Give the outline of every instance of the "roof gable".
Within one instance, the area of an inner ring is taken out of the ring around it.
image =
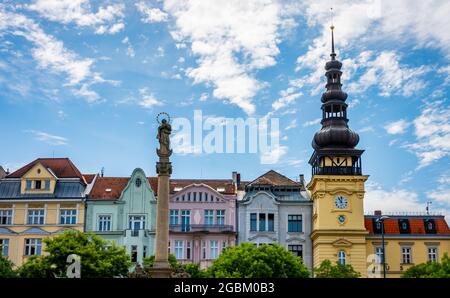
[[[247,183],[247,187],[252,186],[262,185],[277,186],[301,186],[300,182],[296,182],[277,172],[273,170],[271,170],[260,176],[248,184]]]
[[[40,163],[44,167],[51,170],[56,177],[61,178],[78,178],[84,181],[82,174],[80,172],[72,162],[69,158],[39,158],[15,171],[7,176],[7,178],[20,178],[24,175],[37,164]]]

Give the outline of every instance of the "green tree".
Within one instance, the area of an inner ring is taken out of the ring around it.
[[[178,261],[175,256],[176,255],[170,254],[169,255],[168,260],[170,268],[175,271],[179,270],[182,266]],[[153,255],[143,259],[143,266],[144,270],[148,271],[151,267],[153,267],[155,260],[155,256]]]
[[[9,278],[16,277],[16,273],[13,268],[13,264],[9,259],[5,258],[2,256],[0,256],[0,278]]]
[[[271,245],[263,245],[256,248],[253,243],[244,243],[238,246],[227,247],[208,269],[208,273],[210,277],[225,278],[285,278],[290,277],[301,278],[305,278],[309,277],[309,273],[307,269],[304,265],[302,259],[294,256],[291,252],[280,246],[275,244]]]
[[[189,274],[191,278],[207,278],[208,276],[208,272],[205,270],[200,269],[200,264],[198,263],[187,263],[189,264],[184,264],[183,267],[184,272],[188,273]]]
[[[450,258],[446,252],[440,262],[429,262],[421,264],[416,265],[409,268],[406,271],[402,276],[404,278],[450,278]]]
[[[57,276],[55,269],[55,266],[53,266],[48,262],[48,258],[41,256],[32,256],[27,259],[27,261],[20,266],[17,271],[19,277],[26,278],[53,278]]]
[[[336,265],[332,265],[331,260],[323,260],[319,267],[314,269],[314,274],[316,278],[357,278],[361,276],[360,273],[355,271],[352,266],[348,264],[342,265],[336,261]]]
[[[80,257],[81,278],[106,277],[113,277],[126,276],[131,265],[130,258],[123,247],[119,247],[113,244],[111,245],[100,237],[91,233],[85,233],[78,231],[67,231],[62,234],[54,237],[44,239],[45,247],[46,256],[36,257],[30,258],[19,270],[20,276],[27,277],[66,277],[67,267],[72,264],[66,262],[69,255],[74,254]]]

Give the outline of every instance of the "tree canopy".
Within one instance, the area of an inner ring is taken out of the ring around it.
[[[9,259],[5,258],[2,256],[0,256],[0,278],[9,278],[16,277],[16,273],[13,268],[13,264]]]
[[[74,254],[80,257],[81,278],[104,277],[111,277],[126,276],[131,265],[130,258],[123,247],[119,247],[104,240],[100,237],[91,233],[85,233],[78,231],[67,231],[62,234],[54,237],[43,239],[46,246],[44,251],[48,254],[44,256],[32,257],[23,264],[19,271],[20,277],[66,277],[67,268],[72,264],[68,260],[68,256]]]
[[[450,278],[450,258],[446,252],[440,262],[429,262],[421,264],[416,265],[409,268],[406,271],[401,277],[408,278]]]
[[[289,277],[304,278],[309,277],[308,269],[305,267],[301,258],[295,256],[290,252],[284,248],[276,244],[270,245],[264,245],[257,247],[252,243],[243,243],[240,245],[227,247],[208,269],[208,274],[210,277],[225,278],[285,278]]]
[[[314,269],[314,274],[316,278],[357,278],[361,276],[360,272],[356,272],[352,266],[348,264],[342,265],[337,262],[334,266],[330,260],[324,260],[318,267]]]

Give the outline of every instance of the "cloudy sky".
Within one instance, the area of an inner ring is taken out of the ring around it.
[[[1,128],[0,165],[12,170],[38,157],[70,157],[84,173],[96,173],[104,166],[106,175],[128,176],[136,166],[143,168],[148,175],[155,175],[156,115],[162,111],[192,120],[196,109],[201,110],[204,117],[255,118],[280,118],[280,147],[269,154],[268,159],[279,160],[274,164],[262,164],[261,154],[175,154],[173,158],[175,178],[229,178],[232,171],[240,171],[244,180],[251,180],[270,169],[275,169],[295,180],[303,172],[309,181],[311,169],[307,162],[312,152],[311,139],[320,126],[320,95],[324,88],[324,66],[330,51],[330,8],[333,4],[337,54],[343,65],[343,88],[348,94],[350,126],[360,134],[359,148],[367,150],[363,156],[363,171],[370,176],[367,186],[366,211],[425,211],[426,201],[433,201],[432,210],[450,213],[450,103],[449,99],[450,71],[450,39],[449,28],[450,1],[376,1],[297,1],[265,0],[131,1],[47,0],[19,1],[1,0],[0,7],[0,124]]]

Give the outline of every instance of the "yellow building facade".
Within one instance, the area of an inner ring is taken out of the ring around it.
[[[379,211],[372,216],[364,216],[364,203],[365,185],[368,175],[363,175],[361,158],[364,151],[355,148],[359,142],[359,135],[348,127],[346,93],[341,88],[342,63],[337,60],[334,50],[333,26],[331,28],[332,44],[331,60],[325,64],[326,90],[321,96],[322,108],[322,128],[314,136],[312,143],[314,150],[309,162],[312,167],[312,178],[307,187],[310,192],[313,203],[313,227],[311,236],[313,248],[313,264],[316,269],[325,259],[342,264],[349,264],[364,277],[381,277],[385,267],[387,277],[399,277],[409,268],[415,264],[438,261],[445,253],[449,253],[450,239],[450,230],[443,216],[421,215],[386,216]],[[383,251],[386,257],[383,263]]]
[[[84,200],[87,183],[85,178],[72,163],[69,159],[38,159],[0,180],[0,253],[12,261],[16,266],[20,266],[30,256],[44,254],[45,245],[42,239],[63,233],[67,229],[84,231]]]

